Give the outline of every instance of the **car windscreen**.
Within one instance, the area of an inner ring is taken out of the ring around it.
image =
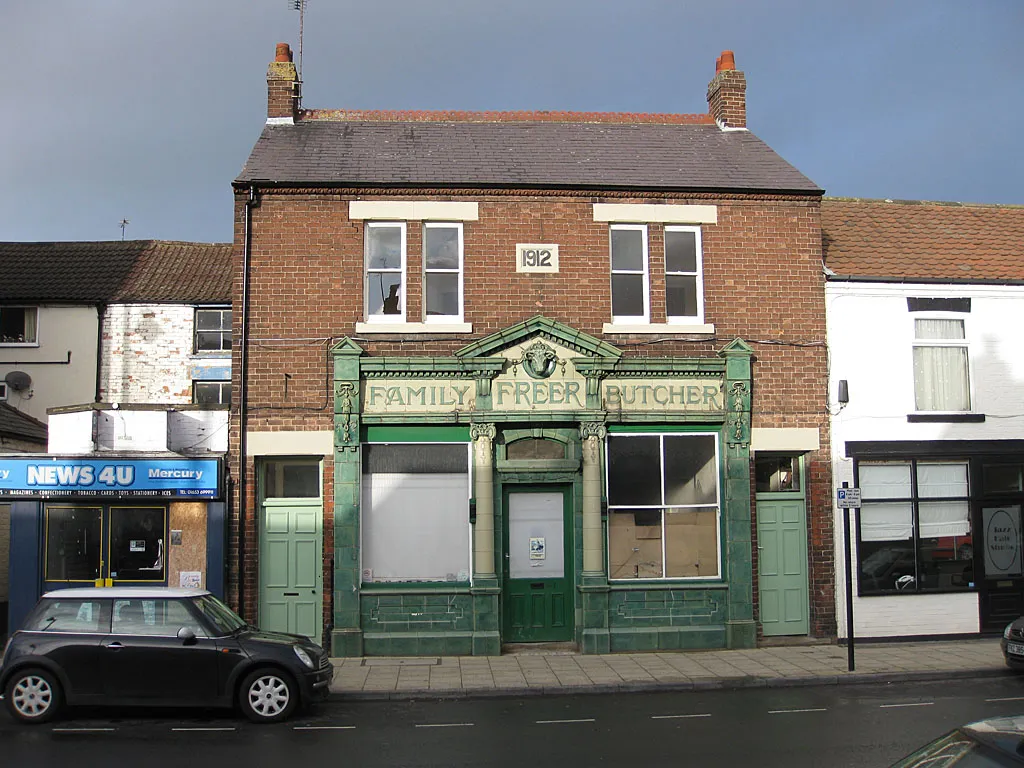
[[[227,635],[245,627],[246,623],[225,604],[213,595],[203,595],[193,598],[193,603],[210,623],[215,627],[218,635]]]

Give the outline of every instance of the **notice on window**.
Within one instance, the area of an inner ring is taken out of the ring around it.
[[[130,540],[129,544],[129,548],[130,552],[146,552],[146,543],[144,539],[142,540]]]
[[[982,512],[984,532],[984,559],[985,577],[990,578],[1000,578],[1010,576],[1020,576],[1022,572],[1021,547],[1021,521],[1020,506],[1015,506],[983,508]]]
[[[201,588],[202,575],[202,571],[181,571],[179,578],[179,586],[182,588]]]
[[[542,561],[546,559],[546,546],[544,537],[530,537],[530,559]]]

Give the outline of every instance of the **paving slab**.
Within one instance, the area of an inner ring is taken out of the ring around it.
[[[584,656],[561,650],[548,652],[527,649],[498,657],[378,657],[333,659],[334,675],[330,690],[332,700],[484,697],[646,691],[706,690],[732,688],[809,686],[997,676],[1014,674],[1004,664],[998,638],[972,638],[960,640],[861,643],[855,646],[855,669],[849,672],[847,648],[833,644],[776,645],[740,650],[634,653]]]

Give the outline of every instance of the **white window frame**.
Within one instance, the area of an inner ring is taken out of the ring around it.
[[[472,441],[431,440],[397,441],[377,440],[363,443],[362,446],[371,445],[465,445],[467,453],[467,489],[465,525],[468,529],[468,569],[469,581],[472,586],[475,577],[474,542],[473,525],[470,520],[470,503],[474,496],[475,474],[473,449],[474,445]],[[448,584],[444,579],[373,581],[366,582],[363,580],[366,545],[365,537],[372,527],[366,525],[364,518],[366,511],[363,492],[365,475],[363,471],[363,453],[360,449],[359,498],[359,557],[360,581],[364,587],[373,587],[382,584],[404,584],[431,585]]]
[[[4,341],[0,340],[0,347],[38,347],[40,335],[40,312],[38,306],[30,305],[1,305],[0,312],[11,309],[32,310],[35,315],[35,338],[31,341]]]
[[[973,413],[975,400],[974,385],[974,376],[972,376],[970,346],[966,317],[961,313],[926,313],[912,312],[911,317],[911,328],[912,348],[910,364],[911,368],[911,401],[913,405],[913,413],[922,414],[950,414]],[[919,347],[924,348],[963,348],[966,353],[967,396],[969,401],[965,410],[938,409],[922,410],[917,407],[917,375],[914,350]],[[962,339],[917,339],[917,320],[955,320],[962,324],[964,335]]]
[[[422,287],[422,302],[423,322],[431,324],[460,323],[464,321],[464,231],[462,222],[431,222],[423,222],[422,255],[423,276]],[[427,264],[426,241],[426,231],[431,228],[438,229],[456,229],[458,244],[458,268],[454,270],[450,269],[428,269]],[[448,315],[428,315],[428,308],[427,277],[431,274],[458,274],[458,310],[456,314]]]
[[[665,267],[666,315],[668,324],[691,324],[704,322],[703,270],[702,249],[702,231],[700,226],[666,225],[664,229]],[[682,315],[668,315],[668,275],[692,276],[696,278],[696,288],[697,312],[696,316]],[[695,236],[695,272],[670,272],[668,268],[668,236],[669,232],[692,232]]]
[[[717,567],[717,576],[670,576],[618,579],[611,577],[611,563],[610,559],[612,527],[610,519],[606,527],[606,538],[605,545],[608,556],[606,566],[609,582],[621,583],[666,582],[700,581],[704,582],[724,580],[723,563],[723,543],[722,524],[723,490],[721,455],[721,438],[719,432],[638,432],[616,433],[608,435],[605,439],[605,476],[604,489],[605,499],[609,498],[610,470],[610,455],[607,442],[612,438],[647,437],[659,437],[661,454],[660,481],[663,495],[665,486],[665,454],[664,441],[666,437],[712,436],[715,440],[716,487]],[[630,509],[658,509],[661,513],[661,536],[662,574],[667,568],[667,524],[666,517],[668,508],[697,510],[707,508],[712,505],[667,505],[663,497],[661,505],[623,505]],[[609,506],[609,515],[617,507]]]
[[[406,296],[408,291],[407,270],[407,224],[403,221],[367,221],[365,225],[364,238],[364,269],[363,273],[364,309],[364,316],[370,321],[377,323],[404,323],[406,318]],[[396,228],[400,229],[401,246],[400,259],[401,263],[398,269],[375,269],[371,271],[369,264],[369,250],[368,245],[371,230],[375,228]],[[370,314],[370,308],[369,295],[371,274],[394,274],[399,274],[401,279],[399,295],[399,314]]]
[[[612,324],[628,324],[632,323],[647,324],[650,320],[650,289],[648,224],[638,224],[614,223],[609,226],[608,234],[609,252],[609,271],[610,304],[614,307],[613,284],[613,277],[617,274],[635,275],[641,272],[636,270],[616,270],[613,266],[613,233],[617,230],[640,231],[642,235],[642,254],[643,260],[642,277],[643,285],[642,290],[644,309],[643,315],[615,315],[613,309]]]
[[[193,354],[207,356],[226,356],[231,354],[233,339],[233,328],[230,322],[226,329],[222,327],[216,331],[199,331],[199,315],[203,312],[218,312],[223,321],[224,313],[233,311],[231,305],[202,306],[196,305],[194,309],[193,318]],[[199,350],[198,335],[202,333],[211,333],[215,332],[223,334],[227,333],[228,349],[206,350]]]

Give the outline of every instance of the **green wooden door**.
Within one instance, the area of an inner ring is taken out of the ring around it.
[[[763,634],[767,636],[806,635],[809,631],[806,529],[806,507],[803,497],[778,498],[781,494],[771,498],[758,497],[756,501],[758,538],[760,601],[760,615]]]
[[[504,492],[504,528],[503,641],[508,643],[566,641],[572,640],[574,611],[572,587],[573,564],[571,538],[571,509],[569,488],[518,489]]]
[[[261,629],[307,635],[319,644],[322,632],[322,584],[323,580],[322,505],[319,499],[307,501],[299,499],[280,500],[268,499],[263,503],[260,536],[260,585],[259,622]]]

